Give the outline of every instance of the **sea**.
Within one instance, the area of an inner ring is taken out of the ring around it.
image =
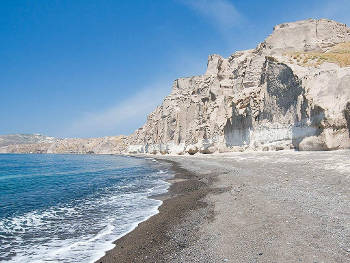
[[[104,255],[105,251],[112,249],[114,241],[131,231],[141,222],[158,213],[158,208],[163,202],[151,197],[168,192],[169,183],[165,181],[173,176],[167,165],[151,158],[140,158],[112,155],[65,155],[43,154],[0,154],[0,262],[19,262],[23,263],[56,262],[94,262]]]

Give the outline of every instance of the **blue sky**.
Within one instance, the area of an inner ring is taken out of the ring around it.
[[[173,79],[204,73],[208,55],[216,53],[226,57],[237,50],[253,48],[271,33],[274,25],[309,18],[330,18],[345,23],[350,23],[350,0],[319,0],[269,1],[247,0],[242,1],[226,0],[137,0],[133,1],[111,0],[1,0],[0,8],[0,134],[23,133],[38,133],[60,137],[91,137],[124,134],[129,134],[144,123],[147,115],[155,108],[170,91]]]

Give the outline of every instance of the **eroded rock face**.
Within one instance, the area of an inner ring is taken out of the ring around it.
[[[350,29],[344,24],[339,23],[335,21],[323,19],[319,20],[310,19],[308,20],[300,21],[292,23],[286,23],[278,25],[274,28],[273,34],[268,37],[261,45],[265,49],[271,54],[275,54],[293,51],[326,51],[336,44],[350,41]]]
[[[163,103],[150,114],[145,125],[130,136],[128,152],[133,153],[153,153],[188,154],[251,150],[278,150],[287,149],[310,150],[328,150],[350,148],[349,126],[350,122],[350,68],[327,62],[312,66],[301,65],[291,58],[291,52],[326,52],[337,44],[350,41],[350,28],[343,24],[328,20],[306,20],[276,26],[273,33],[255,49],[237,52],[226,58],[216,55],[209,55],[207,71],[204,75],[178,79],[174,82],[171,94],[164,99]]]

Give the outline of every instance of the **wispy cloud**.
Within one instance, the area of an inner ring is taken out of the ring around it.
[[[221,30],[226,30],[230,29],[235,26],[239,25],[243,20],[243,16],[239,12],[231,1],[225,0],[181,0],[181,2],[192,9],[200,15],[206,17],[210,22],[216,26]]]
[[[202,74],[205,72],[206,61],[206,57],[199,57],[194,55],[192,51],[184,50],[180,49],[173,53],[169,60],[172,72],[165,72],[161,75],[155,75],[153,82],[140,88],[138,92],[134,94],[130,94],[128,98],[122,101],[117,101],[112,105],[98,111],[87,112],[76,118],[75,120],[56,132],[57,136],[64,137],[98,137],[124,134],[126,135],[130,134],[145,123],[147,115],[154,111],[156,107],[160,105],[165,97],[170,94],[173,82],[176,78]]]
[[[172,83],[168,81],[153,84],[148,86],[133,96],[121,102],[117,102],[115,106],[109,107],[98,112],[91,112],[87,113],[82,117],[71,124],[70,128],[66,129],[63,133],[75,137],[89,137],[124,134],[128,134],[132,132],[137,128],[142,126],[146,119],[146,115],[150,113],[159,105],[160,105],[163,99],[170,91]]]

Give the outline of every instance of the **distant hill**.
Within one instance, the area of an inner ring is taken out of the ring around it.
[[[127,136],[112,136],[97,138],[67,138],[63,139],[45,136],[38,134],[13,134],[11,135],[0,135],[0,153],[54,153],[65,154],[69,153],[74,154],[117,154],[125,151],[127,143]]]
[[[10,145],[27,144],[46,143],[51,143],[55,141],[55,137],[50,137],[38,134],[12,134],[8,135],[0,135],[0,147],[2,147]]]

